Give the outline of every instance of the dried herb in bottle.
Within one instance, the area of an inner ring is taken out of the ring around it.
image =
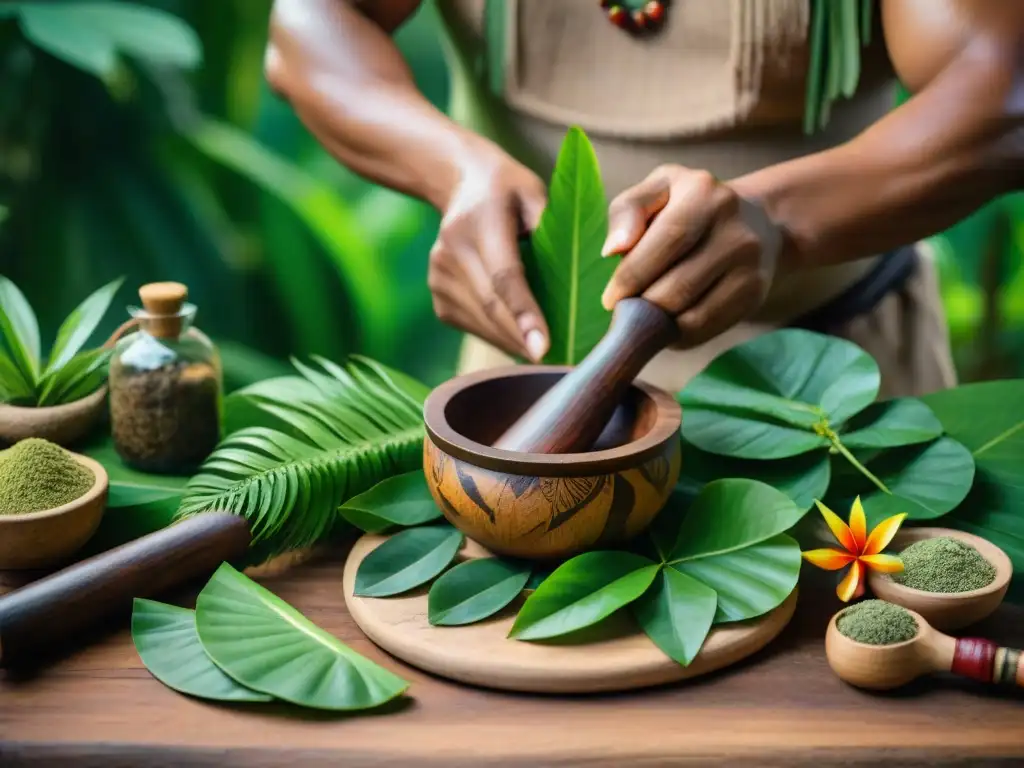
[[[110,364],[110,392],[112,433],[116,449],[126,462],[142,470],[158,473],[188,473],[194,471],[213,450],[220,438],[222,375],[218,352],[208,338],[191,324],[197,308],[186,303],[187,289],[179,283],[154,283],[140,288],[143,309],[129,308],[139,325],[138,331],[118,342]]]

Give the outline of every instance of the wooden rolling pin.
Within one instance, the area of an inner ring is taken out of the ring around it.
[[[235,560],[245,555],[251,539],[248,521],[243,517],[223,512],[205,512],[83,561],[0,597],[0,668],[34,666],[52,651],[83,642],[81,635],[104,626],[113,618],[130,611],[135,597],[153,598],[198,579],[208,577],[222,562]]]
[[[532,405],[493,445],[499,449],[528,453],[575,453],[589,450],[601,433],[634,379],[655,355],[678,338],[678,329],[673,319],[662,309],[642,298],[627,298],[616,303],[609,331],[585,358]]]

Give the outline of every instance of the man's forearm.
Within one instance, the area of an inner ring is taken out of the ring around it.
[[[926,237],[947,228],[997,196],[1024,187],[1024,128],[1019,46],[1008,43],[1004,49],[987,42],[966,46],[910,101],[896,109],[851,142],[837,148],[759,171],[730,183],[739,194],[759,199],[789,234],[783,266],[799,268],[836,263],[873,255]]]
[[[474,138],[451,121],[418,91],[407,65],[385,29],[362,14],[347,0],[277,0],[274,7],[266,63],[267,77],[275,91],[288,101],[305,125],[337,160],[357,173],[377,183],[430,202],[441,210],[459,179],[459,161]],[[413,9],[417,3],[403,0],[397,4]]]

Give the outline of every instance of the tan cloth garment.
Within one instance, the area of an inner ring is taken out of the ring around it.
[[[808,51],[809,0],[673,0],[663,32],[651,40],[639,40],[610,25],[595,0],[505,0],[505,95],[495,100],[476,77],[473,63],[484,42],[482,19],[484,0],[438,0],[452,66],[452,117],[495,141],[543,177],[548,179],[568,124],[583,126],[594,147],[609,198],[641,180],[659,164],[672,163],[709,170],[721,179],[732,178],[846,142],[885,114],[892,106],[894,81],[879,45],[866,53],[861,84],[854,98],[834,105],[828,127],[808,138],[801,130]],[[651,363],[653,381],[672,390],[720,351],[763,330],[777,328],[836,297],[868,271],[876,258],[806,271],[777,281],[756,317],[697,351],[666,351]],[[925,329],[933,326],[923,319],[942,316],[937,289],[927,265],[898,305],[887,299],[877,311],[902,319],[862,324],[857,341],[868,349],[878,334],[895,334],[893,350],[921,349],[911,357],[933,372],[918,378],[951,386],[949,353],[944,327],[916,341],[905,338],[916,323],[905,318],[920,315]],[[475,338],[467,338],[460,371],[508,360]]]

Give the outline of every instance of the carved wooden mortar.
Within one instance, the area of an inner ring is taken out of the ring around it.
[[[642,382],[632,382],[591,451],[579,453],[519,453],[490,446],[570,369],[547,366],[511,366],[459,376],[434,389],[425,403],[424,471],[433,498],[452,525],[494,553],[530,559],[565,558],[589,549],[614,546],[644,531],[666,502],[680,474],[681,407],[669,394]]]

